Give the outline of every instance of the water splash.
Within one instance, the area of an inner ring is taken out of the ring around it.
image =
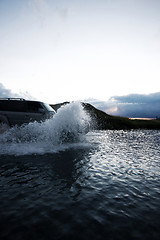
[[[20,127],[16,126],[8,130],[4,133],[0,135],[0,154],[13,154],[20,155],[37,153],[38,154],[42,154],[50,152],[55,152],[66,149],[72,145],[80,144],[84,141],[86,130],[88,126],[90,119],[88,115],[84,110],[82,105],[78,102],[74,102],[64,106],[59,109],[52,119],[49,119],[44,122],[39,123],[35,122],[24,125]]]

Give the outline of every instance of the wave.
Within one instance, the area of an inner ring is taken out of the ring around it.
[[[85,111],[83,107],[80,102],[75,102],[62,106],[52,118],[40,123],[36,122],[32,122],[26,125],[19,126],[15,126],[6,131],[0,135],[0,155],[5,154],[13,155],[36,154],[41,154],[60,151],[70,147],[81,145],[83,143],[84,143],[86,131],[88,129],[90,118],[88,114]]]

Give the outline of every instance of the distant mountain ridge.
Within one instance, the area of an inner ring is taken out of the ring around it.
[[[108,130],[106,129],[115,130],[121,130],[140,129],[160,129],[160,121],[159,119],[153,120],[136,120],[138,119],[132,120],[131,119],[124,117],[119,117],[110,115],[96,108],[90,104],[88,103],[82,103],[83,106],[85,110],[91,117],[92,118],[91,127],[94,130]],[[62,106],[69,103],[70,102],[65,102],[61,103],[55,104],[50,104],[52,108],[56,111]]]

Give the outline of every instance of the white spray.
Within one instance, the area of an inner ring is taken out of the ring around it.
[[[90,119],[88,115],[84,110],[80,102],[74,102],[64,106],[59,109],[52,119],[49,119],[44,122],[39,123],[37,122],[30,123],[26,125],[20,127],[16,126],[10,129],[4,133],[0,135],[0,154],[19,154],[17,155],[25,154],[29,154],[36,153],[41,154],[49,152],[55,152],[61,150],[64,148],[69,147],[69,144],[81,143],[84,141],[86,130],[88,127]]]

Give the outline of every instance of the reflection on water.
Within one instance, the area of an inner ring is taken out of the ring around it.
[[[159,140],[160,132],[156,131],[98,131],[87,134],[86,143],[79,145],[68,144],[66,150],[50,154],[14,156],[10,155],[1,155],[0,162],[0,239],[92,239],[160,239],[160,151]]]

